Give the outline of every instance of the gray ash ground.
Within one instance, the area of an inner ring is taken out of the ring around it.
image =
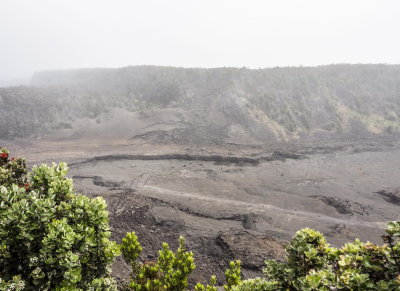
[[[185,234],[188,251],[193,251],[195,256],[196,269],[189,278],[191,286],[197,282],[207,282],[211,275],[216,275],[220,285],[225,281],[223,272],[227,267],[230,260],[239,259],[243,262],[243,270],[246,277],[259,275],[264,264],[264,260],[274,258],[283,259],[283,250],[280,241],[248,231],[220,231],[217,235],[200,236],[194,237],[186,234],[186,227],[184,222],[158,219],[152,214],[153,210],[158,207],[168,208],[174,211],[179,211],[176,207],[160,200],[146,197],[137,194],[132,191],[127,191],[105,196],[110,214],[110,219],[112,238],[119,242],[130,231],[135,231],[138,236],[143,249],[140,259],[144,261],[156,261],[163,242],[167,242],[174,251],[178,246],[178,239],[180,235]],[[130,267],[119,257],[113,268],[113,273],[120,282],[126,281],[129,277]]]
[[[107,200],[113,238],[119,242],[126,232],[135,231],[143,246],[142,261],[155,261],[163,241],[176,250],[179,235],[185,235],[188,248],[195,253],[197,268],[190,278],[190,282],[206,282],[212,274],[217,275],[219,283],[223,282],[223,273],[230,260],[241,259],[245,277],[260,276],[265,259],[284,259],[284,245],[300,228],[311,227],[325,234],[329,242],[338,246],[357,237],[379,243],[386,221],[399,219],[398,191],[400,184],[400,145],[397,140],[385,144],[378,141],[373,143],[321,146],[316,144],[312,147],[297,146],[268,150],[257,147],[197,147],[169,145],[162,146],[149,143],[130,145],[106,145],[94,142],[88,143],[76,143],[36,141],[31,143],[9,142],[3,143],[13,150],[13,155],[26,157],[30,163],[66,161],[70,164],[70,177],[74,178],[75,190],[90,196],[102,196]],[[129,276],[129,267],[119,258],[114,266],[114,275],[122,281]]]

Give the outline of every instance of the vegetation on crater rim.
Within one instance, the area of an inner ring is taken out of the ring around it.
[[[289,141],[304,135],[325,134],[335,137],[345,134],[355,137],[365,134],[382,135],[391,135],[400,133],[400,105],[399,101],[400,65],[331,65],[311,68],[304,67],[294,68],[276,68],[257,70],[230,68],[202,69],[190,69],[166,67],[141,66],[116,69],[98,69],[42,72],[34,75],[31,87],[23,86],[18,87],[0,88],[0,137],[16,137],[39,136],[64,129],[73,129],[75,121],[89,119],[98,123],[111,108],[121,108],[134,112],[143,112],[160,109],[173,108],[187,118],[179,117],[180,127],[199,125],[199,118],[209,121],[211,112],[225,118],[225,124],[207,123],[210,131],[225,127],[224,132],[231,130],[233,135],[239,134],[241,128],[258,129],[252,134],[256,139],[264,135],[269,139],[274,138],[280,141]]]

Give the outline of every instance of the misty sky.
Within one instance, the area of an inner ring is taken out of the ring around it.
[[[310,65],[337,63],[400,63],[400,1],[370,0],[259,0],[238,1],[232,0],[125,0],[78,0],[0,0],[0,80],[27,78],[35,71],[42,70],[87,67],[117,67],[142,64],[193,67],[245,66],[253,68],[264,67]]]

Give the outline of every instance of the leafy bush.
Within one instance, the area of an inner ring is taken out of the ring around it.
[[[227,291],[231,291],[233,286],[235,286],[239,284],[241,280],[241,263],[238,259],[237,261],[231,261],[229,265],[229,268],[225,271],[225,275],[227,284],[224,285],[224,290]]]
[[[239,282],[238,285],[232,287],[232,291],[270,291],[281,290],[279,287],[279,283],[276,281],[268,281],[264,279],[260,278],[256,278],[254,279],[250,279]]]
[[[217,279],[215,275],[212,275],[210,279],[210,283],[206,285],[205,285],[201,283],[197,283],[194,288],[197,291],[216,291],[218,290],[216,286],[217,282]]]
[[[9,159],[9,152],[1,147],[0,152],[0,290],[116,290],[115,280],[110,275],[110,268],[115,256],[119,254],[119,248],[117,244],[109,240],[110,234],[105,201],[101,198],[92,199],[82,195],[75,194],[73,189],[72,180],[65,177],[68,169],[65,163],[35,166],[28,175],[23,159]]]
[[[399,240],[400,234],[400,222],[390,222],[386,230],[387,234],[382,237],[387,244],[380,246],[369,242],[364,243],[357,239],[352,243],[348,243],[339,249],[331,247],[327,243],[323,235],[317,231],[306,228],[297,232],[286,248],[287,256],[286,262],[279,262],[272,260],[266,261],[265,274],[267,279],[254,279],[242,281],[232,288],[233,291],[260,290],[385,290],[400,290],[400,244]]]
[[[128,290],[143,291],[159,291],[168,290],[181,291],[185,290],[188,284],[188,276],[195,268],[194,260],[192,252],[187,252],[185,247],[184,238],[180,237],[179,242],[179,246],[176,252],[171,251],[167,243],[163,243],[162,248],[159,252],[159,256],[157,262],[138,262],[137,260],[142,249],[135,233],[132,232],[127,234],[123,240],[121,245],[123,257],[127,263],[131,265],[132,269],[131,279]]]
[[[23,187],[27,186],[26,181],[26,173],[27,173],[25,164],[25,160],[21,158],[18,159],[14,158],[9,159],[9,154],[8,150],[4,148],[0,148],[0,185],[7,187],[9,187],[13,184]]]

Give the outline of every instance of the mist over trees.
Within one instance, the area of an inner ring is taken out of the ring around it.
[[[166,108],[179,108],[186,111],[193,112],[199,108],[209,111],[216,110],[225,116],[227,123],[238,124],[254,131],[254,135],[263,136],[268,131],[279,132],[280,137],[289,140],[296,138],[321,134],[339,135],[344,134],[361,135],[366,134],[392,134],[400,132],[400,65],[331,65],[316,67],[291,67],[254,70],[243,68],[192,69],[168,67],[139,66],[116,69],[88,69],[41,72],[34,75],[30,86],[0,88],[0,136],[4,138],[19,137],[30,135],[38,136],[58,129],[71,127],[74,121],[85,117],[93,119],[114,107],[124,108],[129,111],[142,111]],[[275,133],[272,138],[280,138]],[[196,122],[190,119],[186,122]]]

